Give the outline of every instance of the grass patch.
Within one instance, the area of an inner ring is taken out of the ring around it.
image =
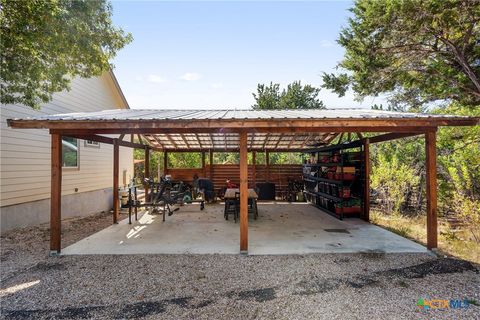
[[[472,240],[467,233],[467,231],[461,231],[453,232],[448,224],[439,219],[438,224],[439,233],[438,238],[438,251],[443,254],[460,258],[469,261],[480,264],[480,255],[479,244]],[[426,217],[422,216],[414,217],[405,216],[400,214],[387,215],[373,208],[370,214],[371,222],[401,236],[425,245],[427,237],[426,232]]]

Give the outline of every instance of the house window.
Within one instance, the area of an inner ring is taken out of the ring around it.
[[[98,141],[86,140],[85,141],[85,147],[100,148],[100,143]]]
[[[79,166],[79,162],[78,141],[76,138],[64,137],[62,139],[62,159],[63,167],[68,168],[76,168]]]

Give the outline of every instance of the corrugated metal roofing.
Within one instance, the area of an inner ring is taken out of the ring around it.
[[[202,110],[116,109],[96,112],[59,114],[20,119],[10,119],[8,124],[18,128],[33,128],[68,129],[74,132],[81,129],[90,130],[87,134],[98,134],[104,129],[109,129],[111,133],[134,134],[142,134],[147,143],[154,147],[165,150],[217,149],[228,150],[239,148],[239,134],[224,129],[241,128],[253,129],[248,134],[248,147],[253,150],[291,150],[330,143],[338,134],[340,128],[347,128],[345,123],[351,122],[349,129],[367,132],[373,128],[380,132],[392,132],[399,131],[398,126],[409,126],[411,130],[418,129],[418,125],[433,128],[439,125],[472,125],[480,123],[480,119],[458,116],[405,113],[364,109],[330,109],[320,110],[316,109],[294,110]],[[310,129],[315,129],[324,124],[323,130],[310,130],[290,132],[292,124],[300,128],[306,129],[305,125],[311,125]],[[287,130],[275,132],[276,126],[284,126]],[[360,123],[366,123],[362,129]],[[336,129],[329,132],[329,128]]]
[[[142,120],[203,120],[207,119],[214,120],[236,120],[249,119],[253,120],[257,119],[261,120],[276,119],[341,119],[463,119],[467,117],[456,116],[423,114],[415,113],[406,113],[366,109],[326,109],[322,110],[314,109],[290,110],[176,110],[144,109],[115,109],[95,112],[59,114],[27,118],[23,118],[23,120],[71,121],[81,121]]]

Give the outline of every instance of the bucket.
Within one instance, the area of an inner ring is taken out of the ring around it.
[[[300,202],[304,202],[305,200],[304,201],[304,196],[303,192],[298,192],[297,195],[297,201]]]
[[[128,203],[128,191],[124,190],[123,189],[120,193],[121,199],[121,204],[122,206],[126,206]]]

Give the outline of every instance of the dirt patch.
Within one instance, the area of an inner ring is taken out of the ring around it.
[[[387,278],[393,276],[405,279],[423,278],[428,275],[459,273],[466,271],[472,271],[479,272],[473,264],[467,261],[448,258],[443,258],[429,261],[412,266],[401,268],[391,269],[368,274],[359,275],[349,278],[306,279],[296,284],[297,289],[295,294],[302,295],[309,295],[323,293],[334,290],[340,289],[341,286],[348,286],[357,289],[361,289],[367,286],[377,285],[383,282],[390,282]],[[378,256],[374,253],[369,252],[361,254],[369,259],[380,259],[385,257],[383,253]],[[408,287],[408,284],[402,280],[399,285],[403,287]]]
[[[237,294],[240,300],[245,300],[254,298],[256,302],[264,302],[272,300],[276,298],[276,293],[274,288],[265,288],[261,289],[256,289],[252,290],[242,291]]]
[[[94,316],[105,315],[105,317],[117,319],[136,319],[156,315],[163,313],[168,305],[174,305],[181,308],[194,309],[202,308],[214,302],[213,300],[206,300],[194,305],[190,305],[191,297],[181,297],[179,298],[168,299],[157,301],[143,301],[120,306],[118,305],[96,306],[74,307],[70,307],[62,309],[39,309],[27,310],[23,309],[17,310],[2,310],[2,315],[7,319],[33,319],[37,318],[60,319],[88,319]]]
[[[380,272],[379,273],[380,275],[393,276],[398,276],[404,278],[410,279],[415,278],[423,278],[429,275],[458,273],[466,271],[476,271],[478,274],[478,270],[471,262],[449,258],[443,258],[429,261],[416,265],[402,268],[392,269]]]
[[[30,271],[34,271],[32,272],[38,271],[43,272],[59,270],[63,270],[66,268],[64,264],[63,263],[55,262],[39,262],[31,268],[30,267]]]
[[[128,305],[122,309],[122,311],[114,318],[119,319],[135,319],[145,317],[151,315],[159,314],[165,312],[165,303],[161,301],[153,301],[151,302],[139,302],[134,304]]]
[[[2,279],[6,279],[19,271],[34,268],[40,270],[44,267],[48,267],[44,262],[48,255],[50,229],[48,224],[43,224],[38,226],[21,228],[5,232],[0,236],[0,260],[2,264],[0,271]],[[78,241],[111,225],[112,223],[112,216],[107,211],[89,216],[70,219],[62,221],[62,247],[65,247]],[[124,214],[119,218],[124,219]],[[54,268],[61,266],[52,266]]]
[[[369,276],[359,276],[357,277],[356,277],[352,280],[347,280],[346,283],[349,286],[353,288],[360,289],[366,286],[369,286],[374,285],[380,282],[379,279],[374,278]]]
[[[298,288],[295,294],[300,295],[311,295],[315,294],[324,293],[337,289],[342,284],[341,280],[333,278],[328,279],[304,280],[300,282],[295,286]]]
[[[189,303],[192,299],[192,297],[182,297],[180,298],[175,298],[168,300],[168,302],[181,307],[184,308],[186,308],[189,304]]]

